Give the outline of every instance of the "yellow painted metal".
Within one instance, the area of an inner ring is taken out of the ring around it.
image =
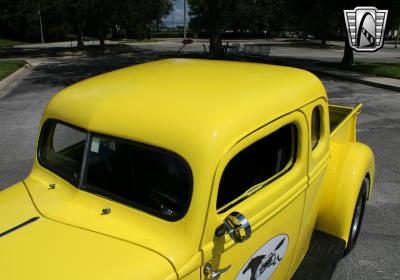
[[[371,195],[374,182],[375,170],[375,164],[373,152],[368,146],[356,142],[355,132],[356,130],[356,115],[360,112],[361,104],[350,111],[347,107],[342,107],[343,113],[345,117],[332,133],[330,138],[331,146],[331,158],[329,162],[328,169],[323,188],[323,195],[321,204],[319,210],[316,226],[318,229],[343,239],[347,242],[348,240],[352,218],[356,202],[364,177],[368,176],[370,180],[369,194],[368,197]],[[340,110],[340,106],[336,106],[335,110]]]
[[[329,145],[330,128],[329,125],[329,113],[327,100],[324,97],[301,108],[301,111],[306,115],[308,126],[308,135],[312,135],[311,124],[312,116],[314,108],[318,108],[320,113],[321,131],[318,142],[314,149],[312,149],[311,137],[309,137],[308,144],[308,175],[309,179],[308,186],[305,192],[305,201],[302,224],[299,235],[298,243],[293,261],[289,273],[290,278],[294,274],[304,257],[309,247],[312,234],[314,230],[320,202],[321,200],[322,190],[321,186],[323,185],[330,156]]]
[[[330,136],[325,90],[318,78],[306,71],[285,67],[250,63],[181,59],[169,59],[126,68],[92,78],[69,87],[52,98],[45,111],[41,123],[50,118],[60,120],[88,130],[157,146],[180,154],[189,164],[193,174],[193,189],[192,200],[187,214],[179,221],[169,222],[141,211],[78,189],[40,165],[35,157],[33,168],[24,185],[20,183],[0,193],[0,230],[5,230],[38,214],[41,218],[37,222],[12,235],[1,237],[0,246],[14,252],[9,259],[0,259],[0,263],[9,263],[8,269],[0,270],[0,279],[10,279],[17,263],[31,269],[30,273],[40,273],[40,279],[128,279],[146,279],[143,275],[150,275],[148,279],[200,279],[202,265],[209,261],[219,268],[232,264],[232,269],[220,279],[234,279],[235,275],[259,247],[278,234],[289,234],[289,248],[284,259],[273,275],[274,279],[290,278],[307,250],[313,222],[318,209],[318,228],[344,239],[357,190],[355,186],[360,183],[361,173],[369,172],[373,184],[373,156],[366,146],[355,143],[355,112],[340,123]],[[214,231],[229,212],[218,214],[215,208],[218,185],[223,169],[231,158],[245,147],[288,123],[294,123],[300,129],[297,159],[291,170],[233,208],[248,217],[254,232],[252,237],[244,244],[236,245],[227,237],[214,240]],[[314,151],[310,150],[309,126],[312,107],[318,103],[323,109],[323,134],[320,144]],[[140,269],[148,268],[148,262],[158,268],[146,274]],[[101,215],[102,208],[112,208],[111,215]],[[27,279],[28,270],[21,271],[18,279]],[[319,210],[319,190],[322,186],[324,192]],[[329,160],[328,172],[324,179],[324,171]],[[56,184],[56,189],[49,189],[49,184]],[[17,253],[26,255],[17,260]]]
[[[214,269],[220,269],[232,265],[229,271],[224,274],[224,279],[235,279],[239,272],[254,253],[268,241],[280,234],[287,234],[289,238],[289,244],[285,255],[271,279],[285,279],[288,275],[289,269],[295,250],[302,218],[307,180],[308,144],[308,130],[305,116],[300,112],[294,112],[259,129],[237,143],[222,159],[217,169],[212,191],[207,221],[202,246],[204,258],[204,264],[210,262]],[[233,157],[246,147],[275,131],[286,124],[295,124],[298,132],[298,138],[296,160],[292,168],[283,175],[240,203],[224,213],[218,214],[216,207],[216,200],[219,182],[225,167]],[[214,233],[218,226],[222,224],[224,218],[233,210],[242,213],[250,222],[252,229],[252,237],[243,244],[235,244],[229,236],[215,237]]]
[[[221,157],[222,152],[250,132],[282,115],[297,109],[325,94],[323,86],[317,77],[306,71],[288,67],[252,63],[183,59],[168,59],[130,67],[101,75],[78,83],[60,92],[49,103],[44,113],[43,120],[50,118],[60,119],[85,129],[153,145],[175,151],[187,159],[201,156],[205,153],[215,160]]]
[[[194,267],[185,268],[190,261],[200,266],[200,253],[194,244],[190,247],[181,241],[195,234],[196,226],[191,224],[187,218],[177,222],[169,222],[138,210],[107,199],[78,189],[72,186],[46,169],[37,166],[25,181],[31,194],[36,206],[42,215],[54,220],[81,228],[85,228],[104,235],[114,237],[147,248],[152,251],[158,252],[166,258],[175,267],[180,259],[184,260],[180,267],[187,269],[181,273],[189,273],[196,268]],[[103,208],[109,208],[113,211],[108,215],[101,215]],[[49,183],[54,183],[57,187],[54,189],[49,189]]]
[[[191,205],[185,217],[173,223],[157,218],[143,212],[79,190],[40,166],[36,159],[32,172],[27,180],[28,187],[39,210],[45,215],[58,220],[134,242],[158,252],[168,258],[181,277],[199,268],[200,264],[199,251],[215,168],[222,157],[232,146],[248,134],[269,122],[326,94],[321,83],[312,73],[293,68],[249,63],[180,59],[170,59],[131,67],[98,76],[69,87],[58,94],[50,101],[43,115],[42,122],[50,118],[59,119],[87,130],[150,144],[176,152],[188,161],[193,173],[194,184]],[[112,207],[112,214],[106,217],[98,215],[103,207]],[[47,190],[49,182],[61,185],[54,191]]]
[[[331,133],[330,138],[332,142],[339,143],[343,143],[352,142],[356,141],[356,117],[360,112],[362,104],[358,104],[355,108],[348,107],[335,105],[330,105],[329,107],[331,119],[330,121],[335,123],[339,122],[339,124],[335,127]]]
[[[168,261],[157,253],[137,245],[109,236],[51,220],[40,215],[35,208],[24,185],[20,183],[2,192],[0,196],[0,233],[34,217],[39,217],[39,219],[6,235],[0,237],[0,246],[1,250],[0,259],[0,279],[59,279],[63,280],[78,279],[124,279],[128,280],[136,279],[139,274],[141,279],[151,280],[158,279],[172,280],[178,278]],[[155,269],[150,269],[142,264],[150,263]]]

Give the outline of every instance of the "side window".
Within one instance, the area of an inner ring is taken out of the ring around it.
[[[321,135],[321,114],[319,106],[316,106],[313,110],[312,114],[311,127],[311,131],[312,149],[313,149],[317,146]]]
[[[69,148],[74,146],[80,143],[83,143],[86,139],[86,133],[66,125],[60,124],[62,123],[57,123],[55,126],[54,130],[53,139],[53,146],[54,152],[60,153],[61,154]]]
[[[295,159],[296,139],[297,131],[295,125],[290,124],[283,127],[262,139],[256,142],[237,154],[227,165],[222,175],[217,198],[217,208],[220,213],[225,211],[254,193],[246,194],[252,187],[261,183],[265,185],[278,177],[291,168]]]

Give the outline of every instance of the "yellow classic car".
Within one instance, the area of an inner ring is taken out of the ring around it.
[[[374,178],[374,157],[370,148],[356,141],[356,117],[362,105],[353,108],[329,105],[324,87],[318,78],[309,72],[294,68],[252,63],[187,59],[168,59],[125,68],[85,80],[63,90],[51,99],[43,113],[32,171],[26,179],[0,193],[0,279],[83,279],[154,280],[247,279],[325,279],[331,276],[338,260],[355,246],[366,202],[371,195]]]

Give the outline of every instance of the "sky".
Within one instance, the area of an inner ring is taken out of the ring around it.
[[[164,19],[165,24],[169,27],[171,27],[172,23],[172,13],[173,15],[173,24],[174,26],[179,25],[183,26],[184,16],[183,18],[184,12],[184,0],[176,0],[176,2],[174,6],[174,11]],[[189,20],[189,17],[187,17],[187,20]]]

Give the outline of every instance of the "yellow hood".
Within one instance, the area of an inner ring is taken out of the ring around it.
[[[146,248],[102,234],[57,222],[41,216],[35,208],[24,185],[21,183],[0,192],[0,279],[38,279],[42,280],[49,279],[67,280],[76,279],[94,279],[98,280],[105,279],[127,279],[131,280],[138,279],[176,279],[176,275],[170,263],[162,256]]]

